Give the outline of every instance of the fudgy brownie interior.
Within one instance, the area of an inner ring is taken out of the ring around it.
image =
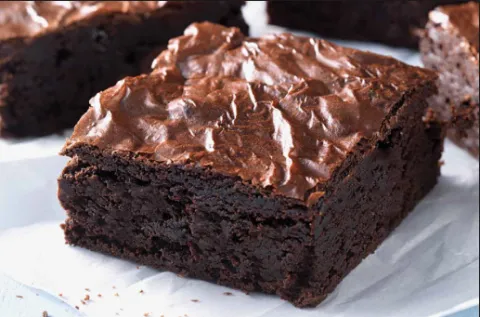
[[[62,2],[50,1],[22,2],[18,1],[0,3],[0,19],[4,21],[0,27],[0,136],[38,136],[58,132],[73,126],[87,109],[88,101],[95,93],[110,86],[123,77],[148,72],[155,52],[165,47],[169,39],[182,34],[183,30],[192,22],[205,20],[239,27],[246,33],[248,29],[240,11],[243,1],[222,1],[213,3],[208,1],[163,2],[155,1],[108,1],[90,2],[66,1]]]
[[[434,93],[436,76],[431,71],[409,66],[388,57],[341,47],[323,40],[281,34],[248,39],[239,30],[209,23],[193,24],[155,59],[153,73],[127,78],[92,98],[92,106],[79,122],[61,153],[72,158],[59,179],[59,198],[68,215],[64,228],[68,243],[190,276],[245,290],[276,294],[301,307],[319,304],[361,260],[375,249],[436,183],[443,142],[442,128],[438,123],[424,116],[428,97]]]
[[[479,19],[479,6],[477,2],[471,2],[466,4],[439,7],[432,11],[421,40],[420,47],[422,55],[422,60],[426,67],[438,71],[439,75],[438,86],[438,93],[430,99],[430,104],[438,113],[442,119],[450,123],[448,137],[458,145],[466,149],[474,156],[478,158],[479,152]]]

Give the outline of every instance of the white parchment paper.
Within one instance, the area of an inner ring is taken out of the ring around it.
[[[152,316],[189,316],[193,317],[238,316],[266,317],[287,316],[423,316],[439,314],[459,305],[473,305],[478,303],[479,265],[479,195],[478,162],[452,144],[447,143],[444,159],[443,174],[438,184],[376,252],[361,263],[319,307],[301,310],[276,297],[259,294],[246,294],[209,283],[180,277],[168,272],[161,272],[107,256],[65,245],[59,225],[64,220],[64,214],[56,199],[56,179],[65,163],[65,158],[51,157],[0,163],[0,272],[19,282],[55,296],[89,316],[141,316],[146,313]],[[87,293],[91,299],[81,304]],[[226,296],[224,292],[231,292],[233,296]]]
[[[469,306],[479,305],[479,166],[477,161],[447,141],[443,160],[442,175],[437,186],[416,208],[374,254],[365,259],[320,306],[312,309],[298,309],[275,296],[244,293],[197,280],[181,278],[169,272],[162,272],[78,248],[65,245],[59,225],[65,217],[56,197],[56,179],[66,162],[65,158],[55,156],[65,141],[65,134],[37,139],[17,141],[0,141],[0,317],[7,304],[2,305],[2,291],[19,281],[25,294],[30,294],[33,299],[24,298],[29,304],[35,301],[34,294],[45,294],[62,301],[67,309],[58,309],[54,316],[159,316],[222,317],[361,316],[441,316]],[[245,11],[254,36],[270,32],[285,31],[281,28],[265,27],[264,3],[250,3]],[[412,64],[419,64],[418,54],[411,51],[364,43],[340,42],[343,44],[390,55]],[[82,303],[88,293],[90,299]]]

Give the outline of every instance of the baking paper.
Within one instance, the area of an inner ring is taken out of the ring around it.
[[[60,225],[65,217],[56,197],[56,179],[68,159],[57,156],[67,134],[36,139],[17,141],[0,141],[0,293],[15,283],[19,283],[26,296],[50,296],[55,300],[62,301],[68,309],[59,309],[56,316],[156,316],[222,317],[359,316],[441,316],[469,306],[478,305],[479,293],[479,166],[477,161],[448,141],[443,158],[442,174],[437,185],[380,247],[345,278],[332,294],[317,308],[299,309],[277,297],[254,293],[249,294],[197,280],[184,278],[78,248],[65,245]],[[265,26],[264,4],[250,4],[246,10],[253,36],[285,29]],[[343,44],[394,56],[412,64],[419,64],[418,54],[411,51],[363,43],[341,42]],[[8,305],[0,300],[0,317]]]

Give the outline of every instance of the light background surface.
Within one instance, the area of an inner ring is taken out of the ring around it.
[[[12,228],[40,224],[50,232],[55,232],[58,223],[64,216],[55,196],[56,187],[55,179],[67,159],[56,156],[69,133],[68,130],[65,134],[21,141],[0,141],[0,317],[41,316],[43,310],[48,311],[50,316],[85,316],[84,310],[78,311],[60,298],[52,290],[38,287],[46,281],[36,275],[29,279],[27,273],[35,274],[42,271],[29,270],[28,267],[42,267],[50,263],[66,263],[50,251],[41,251],[49,248],[49,240],[41,241],[42,237],[49,234],[42,230],[40,236],[34,236],[35,228],[30,227],[25,233]],[[449,177],[458,177],[457,182],[469,182],[467,186],[478,199],[478,164],[453,145],[448,144],[445,159],[447,163],[442,170],[443,174]],[[478,244],[469,248],[476,254],[476,267],[472,267],[477,273],[469,276],[474,281],[469,281],[468,275],[458,279],[467,289],[476,285],[477,290],[472,299],[465,301],[451,299],[459,294],[450,294],[448,288],[443,295],[429,298],[439,301],[454,302],[460,303],[444,309],[441,315],[452,313],[478,304]],[[261,2],[248,4],[244,11],[251,28],[251,36],[257,36],[272,32],[282,32],[286,29],[266,25],[265,4]],[[334,41],[341,44],[392,56],[414,65],[420,65],[420,60],[417,52],[404,49],[394,49],[377,44]],[[454,317],[463,317],[478,316],[478,306],[457,313]],[[477,229],[478,241],[478,203],[476,215],[462,213],[467,219],[473,221],[472,228]],[[452,194],[449,181],[444,181],[436,190],[440,193]],[[77,271],[65,268],[64,277],[66,282],[70,279],[77,282],[83,277],[71,278]],[[37,238],[37,257],[32,256],[36,250],[28,250],[29,238]],[[166,274],[173,288],[186,281]],[[100,261],[109,261],[86,252],[81,252],[84,260],[93,258]],[[241,316],[275,316],[257,311]],[[460,208],[472,201],[470,197],[464,197],[463,202],[458,202],[456,206]],[[219,287],[203,283],[201,288],[218,291]],[[61,248],[58,244],[58,234],[53,233],[53,246]],[[237,304],[232,303],[233,310],[240,303],[248,303],[238,299],[243,295],[239,294],[237,298]],[[150,274],[150,270],[143,267],[139,274]],[[292,315],[305,315],[296,310],[289,310]],[[472,237],[458,228],[453,228],[466,237]],[[265,296],[266,301],[277,301],[274,297]],[[62,280],[54,283],[61,290]],[[429,203],[427,198],[423,208],[429,209]],[[307,316],[321,316],[312,311]],[[391,246],[395,245],[394,239],[388,239]],[[470,177],[477,177],[476,186]],[[413,221],[410,216],[407,220],[407,225]],[[203,309],[200,316],[208,316]],[[135,316],[141,316],[140,311],[136,311]],[[36,280],[38,284],[32,284],[31,280]],[[65,285],[63,289],[69,289],[70,285]],[[63,247],[59,254],[65,254]],[[197,317],[193,312],[189,317]],[[96,313],[93,308],[90,316]],[[164,316],[177,316],[172,313]],[[302,35],[309,33],[295,32]],[[84,294],[84,289],[77,292]],[[186,306],[193,306],[190,301]],[[351,316],[348,312],[343,316]],[[4,238],[11,234],[8,240]],[[427,302],[423,305],[433,305]],[[390,254],[385,250],[384,255]],[[96,312],[103,312],[100,308]]]

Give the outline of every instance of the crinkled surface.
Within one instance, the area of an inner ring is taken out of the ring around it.
[[[434,79],[432,72],[409,66],[387,57],[340,47],[326,41],[288,34],[270,35],[257,39],[245,38],[238,29],[205,23],[191,25],[182,37],[171,40],[167,49],[154,62],[153,74],[125,79],[92,99],[92,107],[80,121],[65,149],[85,143],[109,150],[119,150],[145,154],[155,160],[168,163],[194,162],[204,167],[209,166],[221,173],[238,176],[257,185],[273,187],[277,192],[290,197],[304,199],[309,190],[326,181],[347,155],[362,138],[370,138],[377,134],[385,118],[405,93]]]
[[[0,39],[29,36],[33,36],[43,31],[72,23],[101,13],[120,12],[146,12],[154,10],[164,6],[167,1],[7,1],[2,1],[0,4]]]

